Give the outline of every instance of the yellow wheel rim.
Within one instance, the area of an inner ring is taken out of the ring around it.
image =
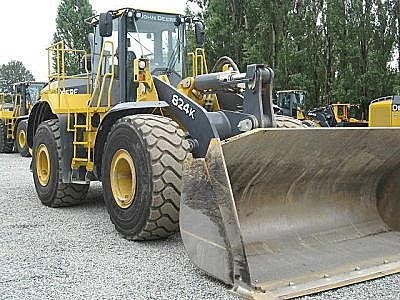
[[[50,176],[50,158],[49,153],[47,147],[43,144],[41,144],[38,148],[36,152],[36,171],[39,182],[42,186],[46,186],[48,184]]]
[[[114,155],[112,159],[111,165],[110,176],[111,187],[114,198],[118,206],[124,209],[130,207],[134,200],[135,193],[136,187],[136,173],[133,159],[127,151],[123,149],[119,149]]]
[[[18,142],[21,150],[22,149],[25,147],[26,143],[26,135],[24,130],[20,130],[18,136]]]

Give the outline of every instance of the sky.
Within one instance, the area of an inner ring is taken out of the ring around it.
[[[0,50],[0,64],[5,64],[12,60],[20,60],[33,74],[36,80],[41,81],[47,81],[48,60],[46,48],[52,43],[52,38],[55,31],[55,21],[60,0],[13,0],[13,1],[0,1],[0,10],[3,14],[0,18],[0,36],[2,40]],[[93,8],[97,13],[104,12],[111,9],[116,9],[124,7],[130,7],[134,8],[183,13],[185,6],[185,0],[115,0],[110,1],[104,0],[89,0]]]

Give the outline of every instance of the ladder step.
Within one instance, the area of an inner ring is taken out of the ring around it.
[[[73,126],[76,128],[86,128],[89,126],[85,125],[78,124]]]
[[[88,159],[86,158],[73,158],[73,161],[78,162],[88,162]]]
[[[74,145],[87,145],[90,143],[88,142],[73,142]]]

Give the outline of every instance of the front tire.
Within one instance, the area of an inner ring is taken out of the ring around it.
[[[104,192],[104,199],[112,222],[118,232],[128,239],[139,240],[148,240],[168,237],[179,229],[179,207],[181,188],[182,164],[189,152],[189,145],[184,137],[184,133],[175,122],[168,118],[155,115],[136,115],[122,118],[113,126],[108,136],[104,152],[102,166],[102,177]]]
[[[299,120],[292,117],[281,115],[275,115],[275,117],[278,129],[279,128],[306,128],[311,127],[307,124],[306,124]]]
[[[59,121],[55,119],[42,122],[39,126],[35,134],[33,148],[33,159],[32,163],[33,169],[33,177],[37,193],[42,203],[47,206],[52,207],[60,207],[71,206],[79,203],[86,198],[89,186],[88,184],[81,185],[68,183],[68,184],[62,182],[61,153],[61,147]]]
[[[30,157],[29,149],[26,138],[27,136],[27,127],[28,123],[27,120],[23,120],[21,121],[20,121],[17,127],[16,136],[16,148],[17,152],[19,152],[22,157]]]

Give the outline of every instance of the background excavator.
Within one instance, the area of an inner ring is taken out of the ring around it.
[[[250,64],[241,73],[226,56],[208,73],[203,48],[191,53],[192,73],[185,72],[186,34],[193,25],[198,46],[204,44],[203,24],[187,16],[126,8],[97,15],[87,20],[93,27],[91,57],[82,51],[65,48],[61,41],[47,49],[55,57],[56,71],[49,71],[50,81],[42,92],[40,101],[33,107],[28,124],[28,143],[33,152],[32,171],[37,194],[44,205],[55,207],[77,204],[85,198],[91,181],[102,181],[104,200],[111,220],[118,232],[128,239],[143,240],[167,237],[179,229],[189,257],[200,269],[230,285],[242,296],[257,298],[287,298],[318,292],[400,271],[400,203],[397,199],[400,153],[400,136],[397,129],[367,128],[306,128],[294,118],[274,115],[272,96],[273,70],[264,64]],[[84,60],[85,70],[84,74],[70,75],[65,68],[64,57],[70,53],[79,53],[91,61]]]

